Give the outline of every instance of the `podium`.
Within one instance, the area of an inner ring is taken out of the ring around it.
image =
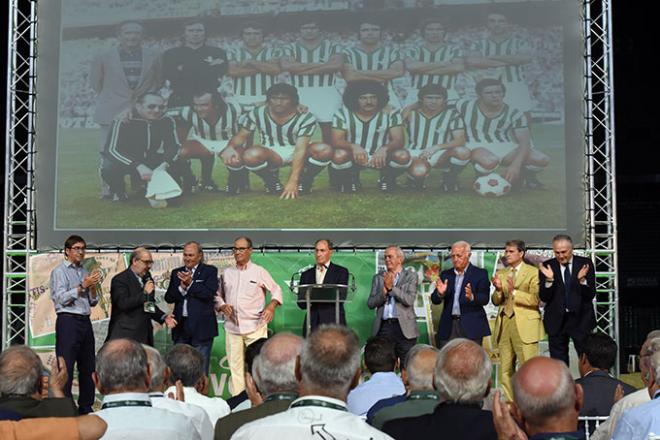
[[[340,304],[351,301],[351,295],[349,295],[349,289],[354,292],[356,288],[343,284],[298,284],[300,285],[290,286],[291,291],[297,295],[297,301],[305,301],[306,311],[306,324],[307,336],[311,331],[311,325],[310,321],[311,309],[312,304],[331,303],[335,303],[335,323],[340,324]]]

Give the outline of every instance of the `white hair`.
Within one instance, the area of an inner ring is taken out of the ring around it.
[[[440,350],[435,369],[435,386],[438,391],[446,400],[458,403],[480,403],[486,395],[490,382],[492,370],[492,364],[487,354],[483,348],[469,339],[459,338],[450,341]]]
[[[471,252],[471,246],[468,242],[461,240],[453,243],[451,247],[452,249],[456,247],[464,248],[467,252]]]

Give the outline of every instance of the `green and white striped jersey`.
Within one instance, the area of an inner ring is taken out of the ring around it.
[[[284,56],[289,57],[299,63],[315,63],[326,63],[334,56],[341,53],[338,45],[328,40],[324,40],[315,48],[309,49],[299,42],[293,43],[284,48]],[[323,87],[334,86],[336,73],[326,73],[324,74],[291,74],[293,85],[298,88],[303,87]]]
[[[257,73],[252,75],[240,77],[233,77],[234,89],[234,94],[240,96],[260,96],[265,95],[267,90],[276,82],[276,76],[262,73]],[[248,60],[254,60],[262,62],[268,62],[281,57],[282,53],[281,49],[272,48],[264,46],[258,53],[254,54],[244,47],[242,47],[229,51],[228,55],[229,61],[240,62],[244,62]]]
[[[442,46],[436,50],[431,50],[424,46],[418,46],[409,48],[406,52],[406,57],[414,59],[416,61],[426,63],[446,63],[463,56],[461,49],[454,45],[447,45]],[[456,79],[456,74],[435,75],[421,74],[411,74],[412,83],[415,88],[419,89],[425,85],[432,83],[441,85],[448,89],[452,88]]]
[[[367,52],[357,45],[344,50],[345,61],[354,67],[354,69],[359,71],[378,70],[390,69],[391,65],[398,61],[402,61],[398,47],[381,45],[379,48],[372,52]]]
[[[401,120],[400,113],[396,112],[392,114],[388,114],[382,111],[375,114],[370,120],[366,121],[361,120],[357,115],[346,107],[343,107],[335,113],[333,117],[332,128],[346,132],[346,140],[351,143],[359,145],[365,149],[370,155],[374,154],[377,149],[387,143],[389,139],[389,132],[391,128],[401,125]]]
[[[514,129],[527,128],[527,121],[523,113],[519,110],[511,107],[505,103],[499,115],[492,118],[485,116],[478,105],[478,100],[460,100],[456,103],[456,107],[464,120],[467,133],[468,142],[517,142],[514,132]]]
[[[483,57],[504,56],[511,56],[526,55],[531,52],[531,48],[528,43],[519,38],[511,37],[499,43],[487,38],[481,39],[472,46],[472,50],[480,53]],[[485,76],[497,78],[504,82],[524,82],[522,66],[509,65],[504,67],[490,68],[485,70],[494,74]]]
[[[270,115],[267,104],[255,108],[248,113],[241,121],[241,127],[246,129],[251,132],[259,131],[262,145],[266,147],[286,147],[295,146],[299,137],[312,137],[316,128],[317,122],[312,113],[302,113],[298,112],[294,113],[288,121],[281,125],[274,121]]]
[[[408,149],[415,150],[421,150],[441,144],[448,144],[453,138],[452,132],[466,128],[465,125],[457,110],[452,108],[446,109],[430,119],[418,110],[412,111],[408,117],[404,122],[408,138]]]
[[[220,115],[216,123],[212,125],[202,118],[189,106],[182,107],[176,110],[175,115],[186,121],[191,128],[190,133],[203,139],[214,140],[229,140],[238,132],[239,120],[241,114],[241,110],[240,106],[232,103],[227,103],[227,109],[224,115]]]

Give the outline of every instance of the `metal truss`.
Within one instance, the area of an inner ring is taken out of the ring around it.
[[[35,251],[35,236],[33,171],[36,93],[36,41],[37,29],[36,0],[9,0],[8,54],[7,115],[4,235],[3,240],[3,309],[2,346],[23,343],[27,340],[27,304],[28,288],[26,280],[30,252]],[[586,157],[584,175],[586,210],[585,223],[588,251],[596,265],[597,293],[596,302],[598,329],[618,339],[618,286],[616,274],[617,262],[613,86],[612,55],[611,0],[582,0],[584,43],[584,136]]]

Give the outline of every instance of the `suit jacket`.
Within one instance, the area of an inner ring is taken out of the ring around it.
[[[536,343],[544,337],[544,330],[539,309],[539,285],[538,268],[522,262],[515,277],[513,303],[514,317],[520,338],[524,344]],[[506,296],[510,296],[509,290],[508,279],[511,275],[512,268],[508,267],[499,270],[496,275],[500,280],[503,288],[502,292],[495,291],[492,295],[492,301],[494,305],[499,306],[493,337],[490,341],[495,348],[499,342]]]
[[[148,313],[144,311],[145,294],[134,272],[129,268],[114,276],[111,281],[111,314],[108,332],[107,341],[120,338],[129,338],[141,343],[153,346],[153,334],[152,319],[162,324],[164,320],[165,313],[157,307],[154,313]]]
[[[310,318],[311,330],[313,330],[322,324],[335,323],[335,303],[314,303],[311,305]],[[325,284],[348,284],[349,272],[345,267],[333,264],[331,261],[327,268],[323,282]],[[315,266],[301,273],[300,284],[316,284],[316,266]],[[299,292],[297,304],[302,309],[306,309],[306,303],[304,299],[304,292]],[[339,307],[340,315],[340,324],[346,325],[345,311],[342,302]],[[303,336],[306,336],[306,319],[303,322]]]
[[[24,418],[66,417],[77,417],[79,413],[71,397],[57,398],[47,398],[40,400],[22,396],[12,397],[4,396],[0,398],[0,409],[16,412]]]
[[[116,47],[95,57],[92,63],[89,77],[91,87],[98,94],[95,111],[95,121],[100,124],[110,124],[115,117],[123,111],[130,108],[137,97],[146,92],[157,90],[160,85],[160,57],[157,51],[142,47],[142,69],[139,83],[135,89],[130,88],[120,61],[119,47]]]
[[[182,323],[184,299],[187,300],[187,318],[183,326],[178,325],[172,329],[172,337],[175,342],[182,336],[188,336],[198,341],[208,341],[218,335],[218,328],[214,306],[214,299],[218,289],[218,272],[215,266],[205,264],[200,262],[195,270],[192,281],[185,297],[179,291],[180,282],[176,274],[185,270],[185,266],[174,269],[171,274],[169,285],[164,298],[167,303],[174,303],[174,316],[178,323]]]
[[[393,288],[390,292],[390,296],[394,297],[397,316],[403,335],[409,339],[419,337],[419,331],[417,327],[414,306],[417,293],[417,273],[404,268],[401,272],[399,279]],[[372,286],[370,294],[368,298],[368,307],[371,309],[376,309],[376,319],[374,320],[372,334],[376,335],[380,328],[383,316],[384,308],[387,298],[383,295],[384,277],[384,272],[379,272],[372,278]]]
[[[381,430],[395,439],[434,439],[438,438],[449,439],[490,440],[497,438],[490,411],[483,410],[477,405],[456,404],[444,402],[437,405],[436,409],[430,414],[426,414],[421,416],[397,419],[386,422]]]
[[[546,277],[540,271],[540,299],[545,303],[544,324],[548,335],[553,336],[559,334],[562,329],[562,323],[570,336],[579,340],[589,334],[596,325],[595,313],[593,303],[596,292],[595,283],[595,267],[590,259],[574,255],[571,276],[570,292],[567,305],[565,295],[565,287],[559,262],[554,258],[543,263],[552,269],[554,282],[546,288]],[[586,278],[586,286],[578,282],[577,276],[580,269],[585,263],[589,268]],[[563,320],[567,308],[570,312],[567,319]]]
[[[613,398],[617,385],[622,384],[625,396],[636,391],[635,388],[611,376],[607,372],[600,370],[595,370],[587,375],[576,380],[576,383],[582,386],[584,393],[584,403],[579,416],[608,416],[614,403]]]
[[[247,423],[272,415],[286,411],[291,403],[296,399],[295,395],[280,394],[281,398],[279,399],[266,400],[263,404],[244,410],[232,413],[218,420],[215,426],[215,431],[214,440],[229,440],[236,431],[242,426]]]
[[[483,306],[488,304],[489,300],[490,284],[487,271],[469,263],[465,270],[462,284],[460,288],[459,300],[461,316],[460,322],[464,333],[469,339],[477,339],[491,334],[487,318]],[[438,336],[439,340],[446,340],[450,337],[452,322],[452,311],[454,299],[456,273],[453,268],[441,272],[440,277],[443,281],[447,279],[447,289],[444,296],[440,296],[436,288],[430,297],[434,304],[439,304],[443,301],[445,302],[439,325]],[[465,294],[465,286],[470,283],[474,297],[474,301],[468,301]]]

